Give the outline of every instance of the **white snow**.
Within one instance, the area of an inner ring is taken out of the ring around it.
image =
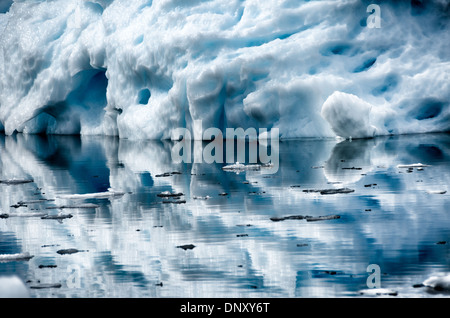
[[[52,1],[15,1],[6,13],[0,13],[0,129],[7,133],[102,134],[134,139],[151,139],[170,138],[178,127],[195,129],[194,121],[202,119],[204,127],[215,127],[223,130],[228,127],[278,128],[282,138],[339,136],[356,138],[387,134],[419,133],[450,130],[450,41],[448,4],[444,1],[427,1],[426,5],[417,7],[409,1],[382,2],[380,28],[369,28],[366,21],[370,14],[364,3],[358,0],[337,1],[245,0],[176,1],[168,0],[98,1],[56,0]]]

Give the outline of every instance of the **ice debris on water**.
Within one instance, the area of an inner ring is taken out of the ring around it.
[[[162,192],[156,195],[159,197],[163,197],[167,198],[172,197],[180,197],[184,195],[184,194],[180,192],[175,192],[166,191]]]
[[[179,248],[180,248],[184,250],[189,250],[195,248],[196,246],[192,244],[187,244],[185,245],[181,245],[176,247]]]
[[[364,289],[359,291],[360,296],[361,295],[374,296],[384,296],[382,295],[389,296],[397,296],[398,294],[398,292],[392,289],[384,288],[371,288],[367,289]]]
[[[429,167],[430,165],[420,163],[417,163],[413,164],[401,164],[397,165],[397,168],[420,168]]]
[[[450,274],[438,274],[440,275],[435,275],[430,277],[423,282],[423,286],[428,288],[434,291],[441,292],[445,292],[450,293]]]
[[[70,199],[74,200],[78,199],[82,200],[87,199],[106,199],[117,198],[122,197],[125,193],[126,192],[119,191],[109,188],[108,191],[104,192],[95,193],[79,194],[72,194],[60,195],[59,198],[64,199]]]
[[[34,180],[32,179],[3,179],[5,180],[0,180],[0,184],[12,185],[16,185],[30,183],[34,182]]]
[[[238,162],[235,163],[237,164],[228,165],[221,168],[225,171],[241,172],[244,171],[258,171],[265,168],[272,168],[273,164],[270,163],[266,164],[250,164],[246,165]]]
[[[27,261],[34,257],[34,255],[32,255],[28,252],[23,252],[25,253],[7,254],[0,254],[0,262],[19,261]]]
[[[283,217],[271,217],[270,220],[277,222],[287,220],[305,220],[308,222],[318,221],[329,220],[338,219],[341,217],[338,215],[330,215],[314,217],[313,216],[293,215],[289,216]]]

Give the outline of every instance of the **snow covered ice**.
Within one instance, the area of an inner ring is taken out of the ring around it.
[[[340,136],[346,138],[371,137],[377,135],[448,131],[450,127],[450,59],[449,4],[446,0],[381,2],[380,28],[369,28],[367,8],[371,1],[276,1],[234,0],[230,1],[112,0],[82,1],[16,1],[9,7],[3,3],[0,8],[0,57],[0,129],[7,133],[91,134],[114,135],[131,139],[170,139],[176,127],[184,127],[195,131],[195,121],[201,119],[206,127],[279,128],[281,138]]]

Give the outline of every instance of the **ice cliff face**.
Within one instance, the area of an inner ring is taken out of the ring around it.
[[[200,1],[150,0],[34,1],[16,1],[8,8],[0,8],[0,36],[0,129],[7,133],[104,134],[133,139],[149,139],[171,138],[175,129],[181,127],[195,130],[194,123],[201,119],[203,127],[279,128],[281,138],[306,137],[369,137],[375,135],[412,133],[450,130],[450,1],[293,1],[220,0]],[[377,12],[366,9],[372,3],[379,3],[379,28],[371,25]]]

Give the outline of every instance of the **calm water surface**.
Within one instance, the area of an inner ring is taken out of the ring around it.
[[[359,297],[359,290],[367,288],[367,266],[378,264],[381,270],[381,287],[395,289],[400,297],[439,297],[448,295],[432,294],[413,286],[431,275],[450,272],[450,203],[449,199],[450,161],[450,134],[402,136],[339,142],[335,140],[300,140],[279,142],[279,170],[273,174],[265,174],[260,171],[230,172],[221,170],[224,164],[190,163],[174,164],[170,153],[174,142],[136,142],[105,137],[31,136],[18,134],[10,137],[0,136],[0,179],[34,179],[29,183],[14,185],[0,184],[0,230],[0,254],[29,253],[35,257],[27,261],[0,262],[0,275],[18,275],[29,288],[33,297]],[[76,200],[59,197],[68,194],[102,193],[110,188],[124,192],[123,197]],[[292,218],[276,222],[270,219],[293,215],[323,216],[340,215],[339,219],[314,222]],[[181,192],[186,203],[168,203],[156,195],[164,191]],[[352,193],[327,195],[303,190],[350,188]],[[95,203],[98,208],[48,209],[53,206]],[[55,215],[60,212],[74,216],[61,221],[41,219],[42,213]],[[398,164],[427,163],[424,169],[397,168]],[[56,251],[70,248],[79,249],[78,253],[62,255]],[[32,288],[44,284],[60,284],[59,288]],[[192,243],[193,248],[179,248]],[[165,172],[178,172],[163,177]],[[19,201],[32,201],[20,206]],[[195,198],[209,196],[207,200]]]

